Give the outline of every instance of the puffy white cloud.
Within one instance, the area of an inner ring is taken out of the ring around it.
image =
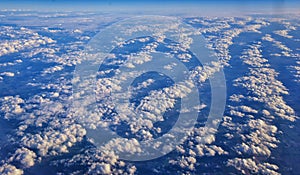
[[[242,94],[236,95],[238,94],[234,94],[229,97],[230,101],[237,102],[241,102],[241,99],[245,98]]]
[[[217,62],[213,61],[211,63],[203,66],[204,67],[198,66],[192,70],[190,74],[190,78],[201,84],[202,83],[203,83],[214,74],[217,72],[219,72],[223,66],[221,62]]]
[[[0,27],[4,29],[5,30],[1,32],[4,32],[11,33],[10,37],[14,39],[12,40],[4,40],[4,41],[0,43],[0,56],[2,56],[8,54],[17,52],[30,48],[38,47],[42,45],[54,43],[56,42],[50,38],[41,36],[34,32],[26,28],[22,28],[22,30],[14,30],[13,27]],[[23,39],[16,39],[14,38],[18,38],[19,37]],[[23,37],[25,36],[26,38]]]
[[[279,53],[273,53],[270,55],[277,56],[283,56],[281,55],[288,57],[295,57],[295,54],[292,53],[292,50],[282,43],[283,42],[278,41],[271,37],[271,35],[267,34],[262,38],[262,39],[270,42],[274,44],[273,45],[281,50],[281,52]],[[287,35],[288,36],[284,35],[286,37],[291,38],[291,36]]]
[[[23,175],[24,171],[20,169],[18,169],[14,166],[6,163],[4,165],[0,166],[0,173],[3,175]]]
[[[24,100],[18,96],[12,97],[14,96],[7,96],[1,99],[0,98],[0,102],[2,102],[1,111],[5,113],[4,116],[5,119],[18,119],[19,115],[25,111],[25,109],[21,107],[24,103]]]
[[[35,164],[35,160],[37,156],[36,155],[34,152],[26,148],[22,147],[22,148],[17,149],[14,154],[9,160],[10,161],[16,161],[18,162],[23,166],[21,167],[28,168],[34,165]]]
[[[91,173],[102,174],[107,175],[111,174],[111,168],[110,164],[104,163],[97,163],[99,164],[94,164],[91,166],[92,170],[88,173]]]
[[[15,97],[8,96],[1,99],[1,111],[5,112],[5,118],[8,119],[14,118],[22,123],[16,130],[16,134],[21,138],[17,141],[22,147],[16,150],[6,162],[18,162],[22,168],[28,168],[34,165],[37,160],[41,160],[42,157],[52,155],[56,155],[68,152],[68,149],[76,143],[81,141],[86,134],[85,130],[81,125],[75,124],[74,120],[70,118],[60,119],[53,116],[64,111],[62,103],[54,102],[49,99],[38,96],[26,101],[17,96]],[[29,133],[27,129],[32,126],[38,128],[37,134]],[[22,170],[11,170],[16,174]],[[33,113],[26,113],[25,110],[31,110]],[[48,127],[45,127],[46,122]]]
[[[10,77],[14,77],[15,75],[15,73],[11,72],[4,72],[0,74],[0,75]]]
[[[287,30],[276,30],[278,31],[274,31],[274,33],[283,37],[291,39],[289,38],[293,38],[294,37],[288,34],[289,31]]]
[[[21,59],[17,59],[17,60],[12,61],[14,62],[11,62],[7,61],[9,62],[0,63],[0,67],[4,66],[2,67],[10,66],[14,66],[23,62]]]
[[[272,124],[273,117],[280,117],[290,120],[294,120],[293,109],[286,104],[282,96],[289,93],[281,82],[276,80],[277,73],[271,69],[266,58],[260,57],[261,49],[255,46],[243,53],[242,60],[250,69],[249,75],[242,77],[235,82],[237,86],[245,88],[255,96],[248,96],[244,94],[235,94],[230,97],[231,101],[238,105],[230,108],[229,116],[224,116],[222,126],[232,132],[224,134],[230,144],[241,139],[241,144],[234,145],[235,151],[243,155],[256,156],[270,156],[272,149],[276,147],[278,141],[275,136],[278,128]],[[86,134],[85,128],[75,122],[81,119],[75,115],[89,116],[86,122],[95,126],[100,122],[101,114],[105,112],[100,110],[94,113],[87,114],[79,108],[77,112],[66,116],[67,120],[54,116],[66,110],[70,99],[64,99],[63,92],[70,92],[71,88],[62,82],[57,84],[53,83],[47,84],[30,84],[46,90],[52,88],[57,91],[48,94],[37,96],[29,100],[20,100],[14,97],[1,101],[3,110],[7,119],[12,118],[20,120],[22,124],[17,128],[18,135],[21,139],[20,143],[27,148],[19,148],[13,155],[12,159],[21,163],[25,168],[33,165],[35,160],[41,159],[45,156],[62,154],[67,152],[76,142],[80,142]],[[231,18],[213,19],[194,19],[193,23],[206,25],[198,31],[208,34],[207,39],[209,43],[207,47],[216,52],[219,60],[196,68],[191,73],[191,77],[202,83],[212,76],[224,66],[228,66],[231,55],[228,48],[233,44],[233,38],[244,32],[258,32],[261,27],[269,24],[263,19],[253,20],[252,17],[244,17],[240,19]],[[113,148],[117,151],[128,151],[138,155],[141,151],[137,141],[133,140],[128,144],[122,146],[122,140],[113,140],[106,145],[106,149],[98,150],[88,149],[85,153],[75,155],[71,158],[62,159],[56,162],[62,162],[66,166],[87,165],[89,174],[132,174],[136,173],[136,167],[130,165],[130,163],[121,161],[115,153],[107,151]],[[149,129],[160,130],[160,128],[153,128],[153,122],[162,121],[162,114],[169,108],[174,107],[174,98],[184,96],[191,88],[185,84],[185,86],[177,86],[166,88],[160,91],[153,91],[147,96],[139,107],[144,110],[142,119],[130,118],[126,115],[132,106],[123,106],[123,113],[111,123],[118,124],[122,119],[131,124],[130,128],[132,132],[140,132],[147,139],[152,139]],[[187,140],[187,144],[179,145],[176,150],[179,155],[169,162],[185,169],[187,174],[198,168],[197,159],[203,156],[208,157],[229,154],[233,151],[213,144],[219,139],[212,134],[207,134],[204,128],[198,128],[191,132]],[[86,55],[78,48],[82,45],[82,41],[64,46],[67,52],[60,55],[56,55],[61,49],[51,44],[51,48],[31,48],[29,52],[22,54],[27,57],[34,57],[40,54],[50,59],[42,60],[59,64],[45,70],[44,73],[51,74],[62,69],[66,66],[72,66],[81,62]],[[276,174],[278,166],[259,161],[254,158],[237,158],[228,161],[228,165],[234,166],[243,173],[248,173],[252,170],[260,174]],[[108,98],[112,92],[121,90],[120,81],[138,74],[133,73],[115,78],[104,78],[98,81],[96,90],[100,95],[100,99]],[[43,38],[32,33],[33,38],[18,42],[14,40],[0,52],[6,54],[16,52],[22,49],[19,45],[23,42],[26,47],[32,44],[34,47],[55,42],[49,38]],[[157,43],[146,46],[148,47],[140,53],[124,56],[128,59],[127,64],[130,69],[152,60],[148,53],[156,50]],[[282,55],[291,55],[291,50],[281,43],[274,40],[269,34],[262,39],[272,42],[282,49]],[[24,172],[11,165],[5,164],[0,167],[0,172],[16,174]],[[238,104],[244,100],[264,103],[263,109],[257,109],[257,107],[240,105]],[[137,89],[148,87],[154,80],[148,79],[138,85]],[[183,48],[188,48],[191,41],[187,36],[182,36]],[[162,31],[157,30],[157,41],[162,42],[165,36]],[[37,133],[33,134],[26,132],[30,126],[38,127]],[[236,123],[234,116],[243,116],[245,124]],[[107,101],[102,103],[108,110],[112,110],[115,106]],[[178,55],[184,61],[191,59],[189,54]],[[173,63],[163,67],[168,70],[177,69]],[[4,32],[16,38],[20,34],[14,33],[12,28],[10,32]],[[73,27],[69,32],[75,32],[77,37],[81,40],[78,31]],[[147,42],[150,38],[142,38],[138,42]],[[230,24],[237,24],[239,28],[231,28]],[[26,110],[34,110],[30,114],[26,114]],[[5,65],[12,65],[20,62],[12,62]],[[90,105],[89,101],[81,106]],[[250,132],[247,134],[242,134],[245,130]],[[253,25],[247,25],[250,20]],[[31,32],[24,27],[24,31]],[[189,108],[182,110],[188,112]],[[111,55],[112,59],[117,56]],[[34,58],[38,60],[43,58]]]
[[[147,88],[147,87],[155,82],[155,80],[151,78],[150,78],[146,80],[141,83],[138,84],[138,86],[133,88],[132,91],[143,89],[143,88]]]
[[[232,110],[230,110],[230,114],[233,115],[241,117],[245,116],[244,112],[245,113],[254,113],[254,114],[258,113],[258,111],[248,106],[241,105],[243,106],[235,106],[237,107],[230,106],[228,107]]]
[[[135,154],[142,153],[142,148],[141,150],[140,143],[135,138],[131,139],[121,138],[117,138],[109,141],[103,148],[103,149],[108,150],[114,150],[116,152],[121,153],[126,152],[124,153],[129,153],[134,155]]]
[[[58,98],[60,94],[58,92],[54,92],[53,94],[52,92],[52,97],[56,98],[57,96]]]
[[[190,171],[196,170],[195,169],[195,163],[197,162],[195,158],[191,156],[187,157],[182,156],[179,160],[176,161],[172,160],[169,161],[170,164],[176,165],[180,166],[182,169],[186,169]]]
[[[169,64],[164,66],[164,69],[169,70],[175,69],[173,68],[176,67],[177,64],[175,63],[171,63]]]
[[[72,31],[75,33],[81,33],[83,32],[79,29],[76,29]]]
[[[115,152],[111,150],[110,151],[100,148],[96,148],[98,149],[89,149],[84,152],[83,153],[74,155],[71,159],[65,159],[57,161],[53,164],[62,163],[68,166],[76,166],[80,164],[88,165],[88,169],[86,173],[82,171],[82,173],[91,174],[128,174],[132,175],[136,173],[136,167],[129,163],[125,163],[124,161],[118,159],[120,158],[115,154]]]
[[[49,68],[46,68],[42,73],[43,75],[50,74],[51,74],[55,72],[63,70],[64,67],[61,65],[57,65]]]
[[[178,57],[182,62],[189,62],[189,61],[192,57],[190,54],[186,53],[184,54],[179,54]]]
[[[212,62],[202,67],[196,67],[191,73],[191,79],[195,80],[200,83],[204,82],[211,76],[216,72],[220,70],[224,66],[229,66],[228,63],[231,57],[228,50],[229,46],[233,44],[232,39],[238,35],[243,32],[256,32],[260,33],[259,29],[263,26],[270,24],[262,19],[256,20],[254,25],[243,26],[248,22],[245,22],[253,20],[249,17],[241,20],[239,24],[245,28],[226,29],[230,27],[228,24],[229,21],[234,21],[236,20],[224,18],[222,22],[225,21],[224,23],[220,24],[214,22],[213,21],[214,25],[204,23],[204,25],[211,25],[208,29],[204,27],[199,30],[203,33],[213,32],[206,37],[208,39],[208,43],[207,47],[215,51],[216,53],[215,55],[219,58],[219,62]],[[186,169],[185,173],[190,173],[195,165],[189,162],[188,159],[187,153],[192,153],[189,155],[193,157],[200,156],[198,157],[207,156],[213,156],[225,154],[231,154],[225,150],[221,147],[213,144],[216,138],[208,133],[211,131],[207,131],[198,129],[191,133],[191,138],[193,139],[188,140],[187,146],[183,147],[177,147],[177,151],[181,154],[186,155],[180,157],[176,159],[171,159],[170,162],[171,164],[178,165],[183,168]],[[234,113],[234,115],[243,116],[247,118],[254,118],[254,116],[246,114],[247,113],[254,114],[258,115],[259,111],[249,106],[238,106],[232,108],[230,112]],[[237,132],[235,130],[242,130],[242,126],[233,122],[231,117],[224,117],[224,121],[222,125],[228,128],[230,132]],[[243,95],[235,95],[230,96],[230,100],[236,102],[240,102],[249,98]],[[256,58],[252,60],[246,62],[254,64],[254,61],[259,60],[257,66],[265,67],[264,63],[268,61],[263,58]],[[240,134],[232,133],[226,133],[224,134],[228,139],[232,139]],[[203,20],[192,20],[191,23],[201,23]],[[214,36],[214,33],[219,36],[222,32],[222,36],[221,40],[218,36]]]
[[[278,168],[278,166],[273,164],[265,163],[259,163],[256,161],[250,158],[244,159],[239,158],[235,158],[228,161],[228,166],[234,166],[234,167],[242,172],[242,174],[251,174],[255,173],[256,174],[262,174],[266,175],[270,174],[274,175],[278,175],[281,174],[277,172]]]
[[[141,52],[134,54],[136,53],[132,53],[128,55],[122,55],[127,58],[125,64],[126,67],[130,68],[134,68],[136,66],[143,64],[152,60],[152,56],[149,54],[150,49],[151,50],[153,50],[156,48],[154,47],[150,47],[152,48],[148,48],[148,49],[149,51],[146,51]]]
[[[82,139],[86,134],[86,130],[79,125],[73,124],[71,125],[65,126],[61,126],[61,130],[48,130],[46,129],[43,133],[39,134],[30,135],[24,136],[21,140],[22,144],[30,148],[35,149],[36,149],[39,156],[53,155],[57,155],[59,154],[68,152],[68,148],[73,146],[76,142],[80,142]],[[56,127],[58,127],[54,125],[61,125],[64,123],[60,123],[52,122],[51,124],[55,126]]]
[[[235,85],[246,89],[250,92],[252,96],[245,96],[233,95],[229,98],[235,102],[247,101],[254,102],[263,103],[264,105],[263,109],[258,110],[254,109],[249,106],[229,106],[232,111],[228,112],[232,115],[242,114],[245,118],[243,122],[247,124],[240,125],[233,123],[232,118],[226,117],[222,125],[228,128],[230,132],[237,131],[237,135],[228,133],[225,135],[228,139],[237,136],[241,138],[242,142],[234,146],[237,153],[243,156],[248,155],[253,158],[235,158],[228,161],[228,166],[233,166],[244,174],[254,173],[263,174],[280,174],[277,172],[278,167],[255,158],[257,157],[270,157],[272,149],[276,148],[279,141],[276,137],[278,130],[272,121],[275,117],[279,117],[285,120],[294,121],[295,117],[293,109],[286,104],[282,96],[284,94],[288,94],[287,90],[281,82],[277,80],[277,72],[271,68],[266,59],[262,57],[260,46],[261,43],[251,45],[249,49],[244,52],[244,54],[241,58],[245,64],[249,65],[249,72],[247,75],[237,79]],[[273,42],[275,41],[268,36],[266,36],[262,39]],[[257,115],[254,117],[250,115],[244,115],[244,113],[252,113]],[[245,134],[244,131],[248,131]]]
[[[300,82],[300,65],[299,67],[300,63],[298,60],[297,65],[298,66],[291,66],[292,69],[294,69],[294,71],[291,71],[294,73],[295,79],[296,82]]]
[[[263,38],[262,36],[262,40],[268,41],[271,42],[275,41],[271,36],[270,34],[266,34]]]
[[[287,90],[281,82],[276,79],[278,73],[273,69],[272,70],[264,59],[258,59],[252,60],[253,57],[262,58],[261,53],[260,55],[259,45],[251,46],[251,49],[246,52],[241,58],[245,60],[244,62],[250,66],[251,66],[250,71],[251,75],[240,78],[235,80],[236,84],[245,88],[252,92],[256,97],[249,97],[251,100],[264,102],[267,106],[273,110],[279,117],[287,119],[291,121],[295,120],[294,110],[284,102],[282,94],[288,94]],[[262,64],[263,68],[257,68],[257,62]]]

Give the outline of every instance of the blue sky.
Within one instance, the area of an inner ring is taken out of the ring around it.
[[[150,0],[83,0],[0,0],[0,9],[19,9],[40,10],[44,11],[47,10],[51,11],[53,10],[57,11],[62,10],[87,10],[112,11],[116,11],[128,10],[135,11],[159,11],[163,10],[168,11],[181,11],[185,12],[190,11],[201,12],[199,11],[222,12],[227,12],[229,13],[235,11],[243,12],[248,11],[252,12],[253,11],[300,11],[299,0]]]

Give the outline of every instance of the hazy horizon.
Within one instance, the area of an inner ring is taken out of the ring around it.
[[[192,0],[184,1],[184,2],[176,0],[167,0],[162,2],[157,0],[151,1],[138,1],[134,0],[124,1],[117,0],[95,1],[91,0],[87,1],[77,0],[69,1],[65,0],[61,0],[37,1],[38,0],[24,1],[17,0],[11,1],[5,0],[0,3],[0,10],[23,10],[48,11],[90,11],[111,12],[115,11],[122,12],[132,12],[137,13],[141,12],[150,14],[173,13],[181,13],[193,15],[193,14],[198,15],[230,15],[239,14],[258,13],[275,14],[282,13],[298,13],[299,6],[299,2],[292,0],[267,0],[263,1],[253,0],[245,0],[241,1],[235,0],[215,0],[211,1],[205,0],[198,1]]]

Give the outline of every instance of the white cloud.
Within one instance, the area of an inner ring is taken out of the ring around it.
[[[36,160],[40,160],[45,156],[62,154],[68,152],[70,147],[82,140],[86,133],[82,125],[75,124],[78,115],[87,116],[87,123],[97,125],[103,113],[102,109],[92,114],[86,114],[79,107],[77,113],[69,114],[65,120],[54,116],[63,112],[68,105],[70,99],[66,99],[61,91],[71,91],[64,83],[58,84],[52,83],[48,84],[34,84],[44,89],[54,88],[58,91],[47,94],[50,96],[42,95],[33,97],[29,100],[23,100],[18,97],[9,97],[1,101],[3,110],[7,119],[12,118],[19,120],[23,123],[17,129],[18,136],[22,137],[19,141],[27,148],[19,148],[13,155],[13,161],[19,161],[25,167],[31,167]],[[265,120],[267,117],[271,122],[274,117],[282,117],[283,119],[294,120],[293,109],[286,104],[282,96],[289,92],[277,78],[277,72],[270,67],[266,58],[261,57],[261,49],[255,46],[247,50],[241,58],[250,69],[249,74],[235,81],[236,85],[243,87],[255,95],[250,97],[243,94],[234,94],[229,99],[234,102],[241,102],[245,100],[264,103],[263,109],[256,109],[258,107],[238,105],[231,108],[230,114],[244,117],[245,124],[233,123],[234,116],[224,116],[222,125],[232,133],[224,133],[230,144],[235,142],[235,137],[239,137],[242,141],[240,145],[234,145],[236,150],[244,155],[257,156],[270,156],[272,149],[276,147],[278,141],[274,135],[278,132],[275,126]],[[264,19],[254,20],[255,24],[248,26],[247,22],[253,20],[250,16],[241,19],[227,18],[220,20],[215,19],[200,20],[193,20],[194,23],[200,23],[206,26],[198,30],[203,33],[213,32],[207,37],[209,49],[216,51],[219,61],[209,63],[197,68],[191,72],[191,77],[203,83],[223,66],[227,66],[231,56],[228,47],[233,44],[233,38],[244,32],[258,32],[262,26],[269,25]],[[140,131],[145,138],[152,139],[149,129],[159,130],[161,128],[153,128],[153,122],[162,121],[162,114],[169,108],[174,107],[174,98],[183,96],[191,89],[187,85],[167,88],[160,91],[153,91],[142,102],[140,108],[144,109],[142,119],[130,118],[126,115],[132,106],[123,106],[124,114],[114,121],[117,125],[122,119],[130,123],[131,131],[136,132]],[[188,144],[178,146],[177,151],[179,155],[169,162],[187,170],[186,174],[198,167],[197,158],[204,156],[214,156],[229,154],[233,151],[213,144],[218,138],[211,134],[206,135],[206,130],[198,128],[191,132],[187,140]],[[98,150],[88,149],[85,153],[76,155],[69,159],[58,160],[68,166],[74,166],[79,162],[88,166],[88,174],[135,174],[136,168],[129,163],[121,161],[115,153],[104,150]],[[78,42],[71,46],[64,46],[69,51],[59,56],[55,54],[60,51],[56,45],[49,48],[30,48],[30,52],[22,53],[27,57],[33,57],[40,54],[50,59],[44,61],[59,63],[58,65],[44,70],[44,73],[53,73],[62,69],[66,65],[71,66],[80,63],[85,56],[78,48],[82,43]],[[245,174],[252,170],[261,174],[276,173],[278,166],[271,164],[257,161],[256,159],[238,158],[227,161],[228,165],[232,165]],[[10,54],[27,48],[20,47],[22,43],[36,47],[48,43],[53,45],[54,41],[49,38],[44,38],[36,34],[31,34],[33,38],[22,41],[17,40],[5,43],[10,47],[1,48],[0,53]],[[101,79],[98,83],[97,90],[100,98],[109,97],[111,92],[121,90],[120,81],[137,74],[129,74],[117,78]],[[148,53],[155,50],[158,45],[152,44],[140,53],[127,56],[128,60],[127,64],[132,68],[151,60]],[[142,152],[136,140],[131,140],[130,144],[122,145],[122,140],[112,140],[107,146],[108,151],[114,148],[119,151],[127,151],[137,154]],[[282,55],[291,55],[291,50],[281,43],[274,40],[269,34],[262,39],[272,42],[282,49]],[[5,164],[0,168],[0,172],[12,172],[12,174],[24,173],[12,165]],[[148,87],[153,82],[152,78],[140,84],[136,89]],[[36,134],[27,133],[27,128],[32,125],[40,129]],[[188,48],[190,41],[188,37],[183,36],[184,48]],[[158,42],[163,41],[164,36],[162,31],[157,31]],[[115,106],[107,101],[103,103],[108,110],[112,110]],[[180,55],[181,60],[190,60],[190,54]],[[167,70],[176,70],[175,65],[165,65]],[[14,37],[19,37],[10,28],[11,32],[5,32]],[[231,28],[230,23],[237,23],[240,28]],[[249,130],[250,134],[242,134],[243,129]],[[141,42],[147,42],[149,38],[138,40]],[[26,110],[34,110],[29,114],[25,114]],[[31,32],[24,27],[24,31]],[[90,104],[89,100],[87,103],[81,106]],[[6,65],[16,64],[11,62]],[[149,109],[153,112],[145,112]],[[73,27],[71,31],[76,31]],[[46,124],[50,126],[45,128]]]
[[[8,160],[11,161],[16,161],[18,162],[23,166],[21,167],[28,168],[34,165],[36,160],[35,160],[37,156],[36,155],[34,152],[26,148],[22,147],[23,148],[20,148],[16,150],[14,155]]]
[[[279,175],[279,173],[275,171],[279,168],[277,167],[279,166],[267,163],[263,163],[261,164],[250,158],[247,159],[235,158],[228,161],[228,166],[234,166],[234,167],[242,172],[242,174],[254,174],[252,173],[261,174],[266,174],[264,175],[270,174],[275,175]]]
[[[274,31],[274,33],[283,37],[291,39],[289,38],[293,38],[294,37],[288,34],[289,30],[276,30],[278,31]]]
[[[169,64],[164,66],[164,69],[169,70],[175,69],[173,68],[177,66],[177,64],[175,63],[171,63]]]
[[[23,62],[21,59],[17,59],[17,60],[12,61],[14,62],[8,62],[0,63],[0,67],[13,66],[14,66]]]
[[[81,35],[82,31],[80,29],[76,29],[72,31],[75,33],[80,33]]]
[[[138,84],[138,86],[133,88],[132,91],[140,90],[141,89],[146,88],[155,82],[155,80],[151,78],[150,78],[146,80],[141,83]]]
[[[20,169],[18,169],[14,166],[6,163],[1,166],[0,167],[0,173],[3,175],[23,175],[24,171]]]
[[[25,111],[25,109],[20,106],[24,104],[24,100],[18,96],[14,97],[10,96],[7,96],[2,99],[0,99],[1,103],[2,101],[1,111],[3,111],[5,113],[4,118],[7,119],[18,119],[18,115],[19,115]]]
[[[15,73],[11,72],[2,72],[4,73],[0,73],[0,75],[10,77],[14,77],[15,75]]]
[[[14,40],[4,40],[4,41],[0,43],[0,56],[21,51],[27,49],[41,46],[42,45],[54,43],[56,42],[50,38],[41,36],[27,28],[23,28],[22,30],[15,30],[11,27],[4,27],[5,32],[9,34],[10,32],[11,34],[11,38]],[[25,39],[14,39],[16,38],[23,38]]]
[[[41,73],[44,75],[49,74],[51,74],[55,72],[63,70],[64,67],[61,65],[57,65],[49,68],[43,69],[45,70]]]
[[[97,164],[93,164],[91,168],[93,168],[93,171],[90,171],[90,173],[94,173],[99,174],[108,175],[112,173],[111,170],[111,168],[110,164],[104,163],[99,163]]]
[[[249,72],[247,75],[235,80],[236,86],[243,87],[253,94],[253,96],[241,97],[238,95],[231,96],[232,101],[237,102],[247,100],[251,102],[258,102],[264,104],[264,108],[259,110],[254,109],[249,106],[229,106],[231,110],[230,113],[236,115],[236,113],[242,114],[247,113],[258,114],[262,113],[262,117],[258,116],[254,117],[251,115],[243,115],[245,118],[243,123],[247,123],[238,127],[236,123],[233,123],[232,118],[226,117],[222,125],[228,128],[230,132],[236,132],[243,142],[234,146],[236,152],[242,156],[247,155],[252,156],[252,158],[235,158],[228,161],[228,166],[233,166],[243,174],[253,173],[264,174],[277,174],[278,166],[260,161],[255,157],[270,157],[272,149],[276,148],[279,141],[276,137],[278,130],[272,121],[276,117],[280,117],[285,120],[294,121],[295,117],[293,109],[286,104],[282,96],[289,93],[283,85],[277,78],[278,73],[268,65],[268,61],[260,55],[262,51],[261,48],[260,43],[251,45],[249,49],[244,52],[241,58],[245,64],[249,66]],[[228,133],[226,137],[231,138],[235,136]],[[272,39],[263,38],[263,39],[273,41]],[[246,134],[242,131],[247,131]]]
[[[274,69],[268,68],[269,66],[267,62],[263,59],[257,59],[253,60],[247,58],[251,57],[255,57],[262,58],[260,54],[259,45],[254,45],[256,46],[251,46],[251,49],[245,52],[246,56],[242,56],[242,59],[247,59],[243,62],[251,66],[250,71],[251,75],[239,78],[235,80],[236,84],[245,88],[252,92],[256,96],[248,98],[250,99],[263,102],[276,113],[279,117],[293,121],[295,120],[294,110],[284,102],[282,94],[288,94],[287,90],[281,82],[276,79],[278,73]],[[262,64],[263,68],[256,68],[258,62]]]
[[[235,115],[243,117],[244,115],[244,113],[254,113],[254,114],[258,113],[258,111],[254,109],[249,106],[241,105],[243,106],[239,106],[233,107],[234,106],[229,106],[231,110],[230,113],[232,113],[232,115]],[[237,114],[240,113],[240,115]]]

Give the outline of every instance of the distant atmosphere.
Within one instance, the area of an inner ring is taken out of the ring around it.
[[[228,14],[226,15],[251,13],[255,12],[266,13],[276,13],[280,12],[285,13],[292,13],[298,11],[300,3],[298,0],[183,0],[185,1],[177,0],[150,0],[152,1],[144,0],[69,0],[47,0],[43,1],[37,0],[2,0],[0,3],[1,4],[0,9],[17,9],[30,10],[53,11],[69,10],[76,11],[124,11],[153,13],[172,13],[176,12],[183,13],[209,15]]]

